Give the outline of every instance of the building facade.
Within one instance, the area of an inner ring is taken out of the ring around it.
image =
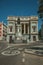
[[[38,41],[38,17],[36,16],[18,16],[20,17],[16,16],[8,16],[7,21],[8,21],[7,32],[7,42],[11,42],[9,43],[15,42],[15,40],[26,40],[27,42],[32,41],[30,42],[34,41]]]
[[[7,38],[7,26],[1,22],[0,23],[0,40],[6,40]]]

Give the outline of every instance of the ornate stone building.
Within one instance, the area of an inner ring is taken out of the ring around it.
[[[30,42],[34,41],[38,41],[38,17],[36,16],[18,16],[20,17],[16,16],[8,16],[7,21],[8,21],[7,32],[7,42],[11,42],[9,43],[15,42],[19,42],[17,41],[22,42],[24,42],[22,41],[27,42],[32,41]]]

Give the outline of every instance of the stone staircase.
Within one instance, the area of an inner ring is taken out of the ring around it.
[[[15,40],[14,43],[23,43],[23,41],[21,40]]]

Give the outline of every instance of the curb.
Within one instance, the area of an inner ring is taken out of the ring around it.
[[[31,54],[29,51],[23,51],[26,53],[30,54],[39,56],[43,57],[43,54],[36,54],[34,51],[33,54],[31,50]]]

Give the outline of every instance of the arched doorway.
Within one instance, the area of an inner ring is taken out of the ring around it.
[[[12,36],[9,36],[9,43],[12,43]]]

